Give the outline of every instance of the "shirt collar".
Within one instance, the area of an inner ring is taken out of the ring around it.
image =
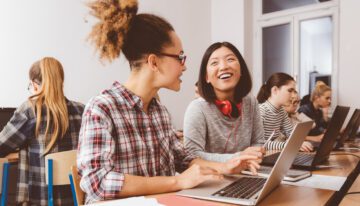
[[[143,103],[140,97],[135,94],[117,81],[115,81],[112,86],[112,89],[116,95],[117,95],[121,98],[123,98],[126,105],[130,108],[138,107],[138,108],[142,109],[143,107]],[[151,111],[153,106],[158,106],[159,104],[158,99],[157,101],[154,97],[150,102],[149,107],[149,112]]]
[[[268,107],[270,110],[271,111],[275,113],[276,113],[280,112],[281,108],[281,107],[278,109],[267,100],[266,103],[268,106]]]

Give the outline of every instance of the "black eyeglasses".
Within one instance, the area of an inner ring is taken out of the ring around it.
[[[185,64],[186,60],[186,54],[185,56],[184,52],[182,52],[178,55],[165,53],[159,53],[159,55],[167,56],[170,57],[175,58],[180,61],[180,64],[183,65]]]

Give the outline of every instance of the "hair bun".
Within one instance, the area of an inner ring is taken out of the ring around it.
[[[92,32],[90,33],[89,38],[95,45],[96,50],[100,53],[100,59],[106,59],[111,61],[119,56],[123,43],[125,36],[129,29],[129,25],[131,20],[136,14],[138,10],[138,0],[95,0],[88,4],[91,10],[91,14],[95,17],[99,19],[99,22],[93,26]]]
[[[119,0],[121,10],[125,11],[130,14],[134,14],[134,16],[137,12],[138,8],[138,1],[136,0],[122,0],[124,1]]]

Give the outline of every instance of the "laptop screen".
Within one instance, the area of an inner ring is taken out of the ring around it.
[[[342,126],[348,113],[350,108],[348,107],[341,106],[337,106],[331,119],[323,138],[317,151],[313,162],[312,165],[318,165],[327,160],[331,151]]]
[[[5,126],[9,120],[10,120],[13,115],[15,110],[17,109],[15,108],[0,108],[0,131],[2,131]]]

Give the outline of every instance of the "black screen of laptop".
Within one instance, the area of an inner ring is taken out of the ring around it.
[[[333,148],[333,146],[339,134],[341,128],[343,124],[350,109],[349,107],[339,106],[337,106],[332,117],[322,140],[314,158],[314,160],[312,164],[313,166],[318,165],[327,160]]]
[[[351,135],[353,135],[353,131],[358,129],[360,121],[360,110],[356,108],[348,123],[346,127],[341,135],[336,147],[337,148],[342,147],[344,142],[350,138],[351,138]]]
[[[13,115],[15,110],[17,109],[15,108],[0,108],[0,131],[2,131],[5,126],[9,120],[10,120]]]

